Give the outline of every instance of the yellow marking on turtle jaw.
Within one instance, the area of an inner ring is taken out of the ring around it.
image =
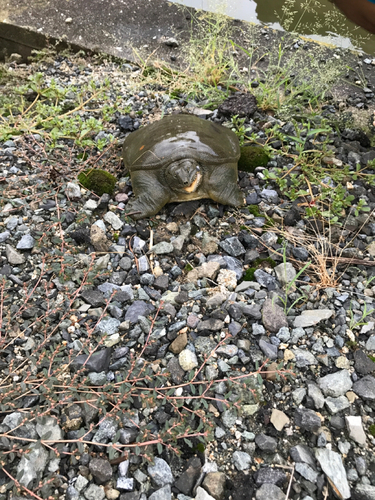
[[[188,193],[193,193],[198,187],[201,181],[202,175],[200,172],[197,172],[197,174],[194,180],[191,185],[183,189]]]

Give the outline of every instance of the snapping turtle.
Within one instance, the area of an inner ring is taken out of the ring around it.
[[[129,135],[124,142],[123,151],[124,162],[130,173],[135,199],[129,206],[131,212],[140,212],[132,216],[137,220],[155,214],[168,202],[180,202],[208,198],[226,205],[239,206],[244,204],[243,195],[237,185],[237,163],[240,156],[240,150],[237,137],[231,130],[212,122],[203,120],[194,116],[181,114],[168,116]]]

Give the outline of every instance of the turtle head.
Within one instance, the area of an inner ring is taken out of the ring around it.
[[[185,193],[194,193],[198,188],[202,180],[203,173],[200,166],[193,160],[184,159],[184,160],[175,161],[169,165],[165,173],[168,186],[173,190]]]

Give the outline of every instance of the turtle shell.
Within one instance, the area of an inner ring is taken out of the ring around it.
[[[129,135],[125,140],[123,148],[124,165],[132,172],[144,169],[153,170],[168,165],[172,162],[185,159],[191,159],[206,165],[212,165],[225,163],[236,162],[240,155],[239,142],[234,132],[218,124],[190,115],[179,114],[165,117],[161,120],[138,130]]]

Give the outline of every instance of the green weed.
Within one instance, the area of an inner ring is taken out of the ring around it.
[[[110,85],[108,80],[97,86],[94,80],[79,88],[72,85],[61,87],[53,78],[48,82],[42,72],[30,75],[27,82],[14,88],[6,87],[0,99],[0,142],[18,135],[33,134],[42,135],[47,141],[50,147],[55,147],[60,139],[70,139],[80,146],[95,146],[99,149],[103,149],[107,143],[112,141],[113,137],[109,134],[95,143],[94,138],[99,132],[104,130],[106,122],[110,119],[118,108],[118,104],[115,100],[111,105],[107,104]],[[98,105],[103,107],[97,109]]]

